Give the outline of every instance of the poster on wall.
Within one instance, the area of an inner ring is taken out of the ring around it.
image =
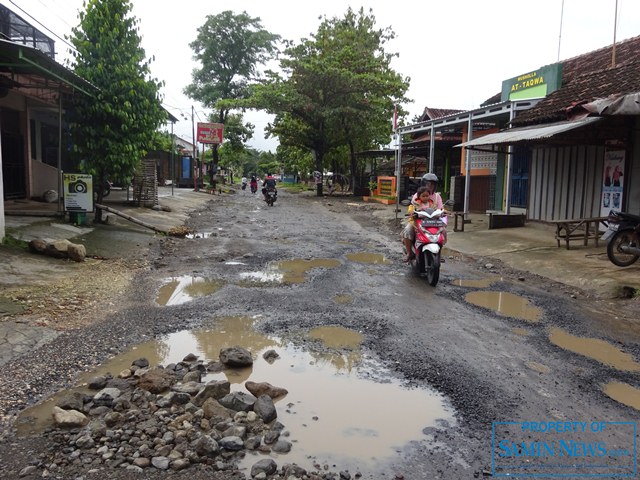
[[[622,203],[624,187],[625,150],[613,150],[605,152],[605,157],[602,184],[601,216],[607,216],[611,210],[620,211],[622,207]]]

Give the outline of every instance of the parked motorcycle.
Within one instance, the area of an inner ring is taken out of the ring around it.
[[[441,260],[441,250],[444,244],[447,221],[446,213],[441,209],[427,209],[412,212],[415,223],[415,238],[412,245],[413,258],[411,260],[412,267],[417,274],[426,276],[428,283],[432,286],[436,286],[439,279]]]
[[[607,241],[607,255],[610,261],[616,265],[621,267],[625,267],[630,265],[637,261],[640,256],[640,242],[637,233],[640,222],[640,216],[630,214],[622,212],[616,212],[612,210],[608,216],[608,227],[601,238]]]
[[[276,190],[272,188],[268,188],[266,192],[265,193],[265,199],[266,203],[270,206],[273,206],[275,202],[277,199],[277,194]]]

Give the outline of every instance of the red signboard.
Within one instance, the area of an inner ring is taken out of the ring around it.
[[[197,123],[197,142],[205,144],[221,144],[223,139],[224,124],[216,123]]]

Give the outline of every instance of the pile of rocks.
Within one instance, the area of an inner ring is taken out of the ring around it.
[[[191,353],[180,363],[150,368],[147,359],[139,359],[116,377],[109,375],[94,378],[89,383],[89,388],[97,391],[94,396],[75,391],[62,398],[52,410],[56,427],[45,433],[55,444],[43,461],[27,466],[20,472],[21,476],[36,474],[38,469],[45,469],[40,473],[101,471],[105,469],[124,469],[142,474],[147,469],[179,471],[197,465],[219,471],[236,469],[235,463],[248,451],[287,453],[291,447],[285,427],[278,421],[273,399],[287,394],[286,390],[266,383],[246,382],[245,386],[250,393],[231,391],[227,380],[214,380],[202,384],[201,379],[206,372],[216,372],[229,367],[243,367],[252,361],[250,353],[239,346],[220,351],[220,361],[205,363]],[[329,479],[338,477],[330,472],[310,473],[295,465],[282,465],[280,476],[276,462],[269,456],[254,463],[250,472],[253,478],[290,478]],[[272,350],[263,354],[269,361],[277,357],[277,353]],[[346,472],[341,472],[340,478],[350,478]]]

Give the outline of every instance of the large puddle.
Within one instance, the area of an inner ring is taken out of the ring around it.
[[[188,302],[196,298],[206,296],[214,293],[224,286],[224,283],[218,280],[213,280],[202,277],[192,276],[183,276],[179,277],[173,277],[169,279],[160,287],[156,301],[158,304],[166,306],[176,305]]]
[[[632,355],[624,352],[613,345],[603,340],[592,338],[588,338],[575,336],[559,328],[552,328],[549,334],[549,338],[552,343],[562,348],[570,351],[593,359],[622,371],[636,372],[640,372],[640,363],[636,362]]]
[[[466,301],[475,305],[493,310],[503,315],[532,322],[538,322],[542,314],[542,310],[530,304],[528,300],[522,297],[507,292],[489,291],[476,291],[465,294]]]
[[[320,327],[306,333],[307,345],[315,344],[317,348],[302,349],[279,338],[261,334],[253,328],[254,319],[243,317],[224,318],[212,329],[179,332],[136,346],[82,377],[81,383],[95,376],[110,373],[115,376],[130,366],[134,360],[145,357],[151,365],[177,363],[191,352],[204,361],[218,360],[220,349],[238,344],[252,352],[254,363],[251,368],[223,370],[219,373],[209,373],[201,380],[226,379],[231,383],[231,391],[245,391],[244,384],[247,380],[270,383],[287,389],[289,393],[276,402],[279,420],[290,434],[287,439],[293,443],[291,453],[280,455],[278,463],[294,463],[311,470],[316,463],[334,465],[341,469],[363,469],[384,461],[409,442],[424,439],[423,428],[435,426],[440,418],[454,424],[452,411],[446,407],[443,396],[429,390],[404,387],[400,381],[390,378],[390,372],[367,356],[361,347],[361,334],[341,327]],[[34,433],[51,425],[51,410],[57,400],[70,392],[64,390],[47,401],[23,412],[16,423],[19,434]],[[239,465],[248,469],[265,455],[249,452]],[[269,349],[275,349],[280,358],[271,363],[262,358],[262,354]]]
[[[282,261],[270,266],[263,271],[240,273],[242,279],[258,282],[269,283],[275,282],[288,284],[301,283],[305,281],[307,273],[312,270],[321,268],[325,269],[334,268],[340,265],[340,261],[336,259],[325,259],[321,258],[308,260],[302,259],[297,259]]]

